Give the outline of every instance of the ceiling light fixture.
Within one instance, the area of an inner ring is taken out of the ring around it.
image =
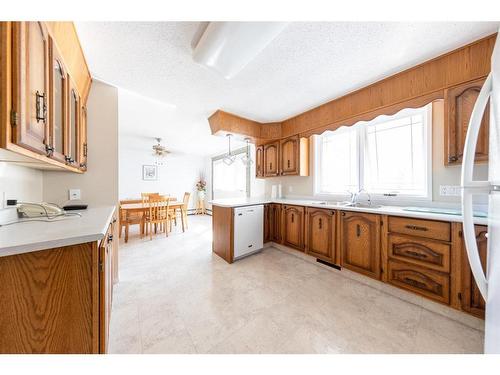
[[[220,73],[227,79],[231,79],[237,74],[251,61],[287,26],[288,22],[210,22],[204,32],[193,51],[193,59],[200,64],[204,65]]]
[[[158,142],[156,144],[152,146],[153,152],[153,156],[155,156],[155,165],[161,166],[163,163],[162,158],[171,152],[161,145],[161,138],[158,137],[154,139]]]
[[[236,158],[236,156],[232,154],[231,147],[231,140],[232,134],[226,134],[226,136],[228,139],[228,153],[224,156],[223,160],[224,164],[229,165],[233,164]]]
[[[250,154],[250,143],[251,139],[250,138],[246,138],[244,139],[246,142],[246,153],[242,156],[241,160],[244,165],[247,166],[254,164]]]

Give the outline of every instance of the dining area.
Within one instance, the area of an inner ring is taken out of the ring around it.
[[[142,192],[140,198],[119,200],[119,237],[124,238],[124,242],[128,243],[131,226],[139,226],[139,235],[141,239],[147,239],[152,240],[154,236],[162,235],[168,237],[173,230],[182,230],[184,233],[188,228],[188,206],[191,193],[185,192],[181,200],[167,194],[161,194],[158,192]]]

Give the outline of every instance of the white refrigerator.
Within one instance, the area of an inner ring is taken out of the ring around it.
[[[479,95],[472,113],[466,137],[464,150],[461,181],[462,189],[462,201],[463,229],[466,248],[472,271],[477,284],[486,302],[485,327],[485,353],[500,353],[500,36],[496,42],[492,56],[491,65],[492,69]],[[475,237],[473,218],[472,195],[488,194],[488,237],[487,262],[486,273],[482,269]],[[489,99],[490,104],[489,139],[489,156],[488,181],[473,181],[474,156],[481,120]]]

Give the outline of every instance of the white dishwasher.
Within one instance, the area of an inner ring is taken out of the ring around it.
[[[262,249],[263,247],[263,223],[264,209],[263,205],[251,205],[253,206],[238,207],[234,209],[234,237],[233,241],[234,249],[234,258],[235,260],[251,254]]]

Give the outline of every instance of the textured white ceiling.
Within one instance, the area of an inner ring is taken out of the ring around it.
[[[220,150],[225,144],[224,140],[210,135],[207,117],[218,108],[262,122],[279,121],[290,117],[392,74],[497,31],[499,22],[427,23],[377,23],[371,22],[291,23],[271,44],[234,78],[228,81],[214,72],[196,64],[191,58],[192,42],[200,26],[199,22],[159,22],[155,23],[129,22],[79,22],[76,26],[92,75],[120,87],[171,105],[171,115],[151,125],[144,125],[143,133],[147,136],[162,136],[168,146],[199,154],[212,154]],[[176,145],[169,145],[168,138],[175,134]],[[120,128],[121,132],[138,131]]]

